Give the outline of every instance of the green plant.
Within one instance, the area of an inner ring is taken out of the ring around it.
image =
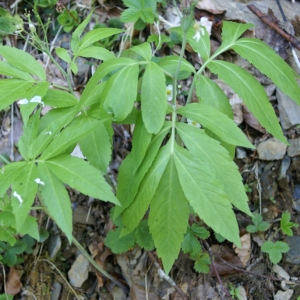
[[[125,23],[135,23],[135,28],[138,29],[143,29],[146,25],[148,23],[153,24],[157,14],[156,11],[156,4],[162,1],[156,0],[143,0],[139,1],[127,0],[123,0],[124,3],[128,8],[122,12],[120,20]]]
[[[273,237],[276,235],[279,230],[281,230],[283,234],[285,234],[289,236],[293,236],[293,233],[291,228],[296,227],[299,225],[289,221],[291,217],[288,212],[284,212],[282,215],[280,222],[280,228],[270,237],[268,241],[264,242],[261,247],[261,250],[266,253],[267,253],[272,263],[277,264],[282,258],[282,253],[284,253],[288,252],[289,248],[288,244],[284,242],[280,241],[272,242]],[[248,231],[248,226],[247,229]]]
[[[68,32],[72,31],[73,28],[78,26],[80,22],[80,20],[78,16],[77,11],[74,10],[68,11],[66,8],[58,17],[57,19],[59,24],[62,26],[63,26],[63,30],[68,33]]]
[[[246,228],[246,230],[250,233],[254,233],[259,231],[262,232],[266,230],[268,228],[269,224],[269,223],[262,220],[262,216],[259,214],[255,214],[252,218],[253,225],[248,225]]]
[[[13,300],[13,296],[5,294],[1,294],[0,296],[0,300]]]
[[[14,230],[19,233],[27,222],[29,212],[37,194],[42,208],[58,225],[70,241],[76,242],[72,236],[72,214],[70,200],[65,188],[64,183],[89,196],[116,204],[112,217],[117,227],[112,239],[108,236],[107,244],[112,245],[112,240],[125,238],[133,241],[123,248],[131,247],[135,242],[149,244],[139,240],[138,230],[144,229],[145,218],[158,255],[162,260],[164,269],[168,273],[178,255],[186,233],[198,236],[192,227],[188,227],[189,214],[193,212],[218,234],[240,247],[239,230],[232,205],[251,216],[242,179],[233,160],[235,146],[254,148],[234,122],[230,105],[223,91],[210,79],[203,75],[205,68],[209,69],[234,89],[259,121],[274,137],[287,144],[274,111],[262,86],[248,73],[236,65],[216,59],[220,54],[232,49],[249,61],[263,73],[270,77],[279,88],[299,103],[300,89],[295,78],[295,72],[270,48],[260,40],[240,37],[253,24],[239,24],[223,21],[222,45],[211,55],[209,34],[201,25],[193,26],[192,11],[183,13],[182,26],[169,29],[182,37],[182,48],[180,56],[153,57],[150,44],[146,42],[120,53],[118,57],[104,48],[94,46],[95,42],[116,34],[123,33],[121,29],[103,28],[95,29],[83,35],[84,30],[91,18],[92,13],[79,25],[72,35],[70,50],[57,48],[55,53],[69,64],[68,72],[64,71],[54,59],[46,45],[32,32],[36,45],[51,58],[68,81],[69,91],[61,89],[50,89],[42,66],[29,54],[7,46],[0,46],[0,54],[6,61],[0,62],[0,73],[11,78],[0,79],[0,110],[19,99],[24,125],[24,133],[18,144],[19,150],[25,160],[6,165],[0,173],[0,196],[4,195],[10,186],[10,209],[15,218]],[[131,153],[126,157],[119,170],[116,198],[110,186],[104,179],[111,156],[112,123],[135,124]],[[78,56],[99,58],[103,61],[87,84],[79,100],[73,94],[70,73],[77,74],[76,60]],[[142,7],[135,7],[131,2],[125,1],[129,9],[123,13],[121,20],[134,22],[140,19],[144,22],[153,22],[155,16],[153,3],[143,2]],[[186,100],[186,105],[178,108],[176,104],[178,81],[186,79],[192,75],[194,79]],[[203,58],[203,64],[198,71],[183,58],[186,42]],[[196,268],[203,270],[208,263],[207,256],[197,252],[193,258],[199,261]],[[78,142],[87,161],[70,155]],[[43,116],[39,115],[43,104],[55,107]],[[194,89],[200,103],[190,103]],[[197,128],[184,122],[188,119],[193,123],[200,123],[203,128]],[[115,251],[125,250],[116,242]],[[37,223],[33,221],[33,227],[37,232]]]
[[[291,222],[290,221],[291,216],[290,213],[286,212],[285,211],[282,215],[280,222],[280,228],[284,234],[286,234],[288,236],[293,236],[292,227],[297,228],[299,225],[295,223]]]
[[[251,189],[250,185],[246,184],[244,184],[245,192],[248,193],[252,192],[252,187]]]
[[[26,254],[32,253],[32,247],[35,243],[33,239],[29,236],[25,235],[22,239],[15,242],[13,246],[7,243],[3,242],[0,241],[0,262],[7,265],[8,266],[12,266],[20,263],[24,261],[23,260],[19,255],[23,253],[28,253]]]
[[[230,294],[233,298],[234,299],[243,299],[240,293],[239,288],[235,288],[230,282],[229,286],[229,290]]]
[[[57,1],[58,0],[35,0],[34,2],[36,6],[44,8],[46,8],[56,5]]]

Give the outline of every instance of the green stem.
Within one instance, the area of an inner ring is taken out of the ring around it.
[[[174,148],[175,134],[175,123],[177,119],[176,106],[177,90],[177,86],[178,76],[180,71],[180,67],[183,59],[184,54],[187,41],[186,34],[187,36],[187,31],[183,31],[183,36],[182,45],[180,53],[179,59],[175,73],[173,79],[172,83],[173,89],[172,106],[173,110],[172,115],[172,133],[171,137],[172,141],[172,152]],[[177,141],[180,145],[182,143],[180,138],[181,137],[177,136]]]
[[[61,72],[67,81],[70,93],[74,95],[75,96],[71,82],[70,76],[66,73],[53,57],[49,50],[45,46],[44,52],[48,55],[51,60],[57,67]]]
[[[4,156],[0,154],[0,159],[5,165],[10,164],[10,161],[5,158]]]

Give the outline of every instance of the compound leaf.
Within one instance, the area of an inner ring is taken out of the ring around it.
[[[199,242],[192,232],[188,231],[188,232],[185,236],[182,243],[182,249],[184,253],[200,253],[201,249],[200,243]]]
[[[144,74],[142,83],[141,92],[141,105],[143,120],[148,131],[148,132],[156,134],[159,132],[163,125],[165,119],[165,115],[167,104],[166,90],[165,77],[162,70],[158,65],[151,61],[147,66]]]
[[[42,118],[40,121],[40,133],[30,146],[29,153],[29,158],[32,159],[36,158],[49,144],[56,136],[56,134],[73,120],[76,113],[76,107],[53,109],[44,116]],[[55,122],[52,121],[55,120]]]
[[[105,86],[103,92],[103,97],[104,101],[103,106],[108,113],[113,114],[113,118],[118,121],[125,119],[130,112],[132,111],[135,100],[136,100],[138,83],[138,75],[139,69],[138,65],[132,65],[123,68],[116,73],[110,77]]]
[[[137,228],[135,232],[136,243],[141,247],[147,250],[153,250],[154,246],[154,244],[152,236],[149,230],[148,220],[142,220]]]
[[[268,253],[270,259],[273,264],[275,264],[279,263],[282,258],[282,253],[285,253],[289,251],[289,247],[287,243],[279,241],[278,241],[274,243],[270,241],[267,241],[262,244],[261,249],[263,252]]]
[[[83,123],[81,122],[74,125],[71,124],[65,129],[57,136],[53,140],[43,153],[40,159],[44,160],[55,156],[61,153],[69,147],[73,145],[98,127],[101,121],[94,119],[89,122]]]
[[[82,50],[80,50],[77,54],[77,56],[80,56],[88,58],[93,58],[105,61],[110,59],[115,58],[114,54],[108,50],[104,48],[96,46],[90,46]]]
[[[215,56],[229,49],[244,32],[250,28],[254,27],[254,25],[250,23],[246,24],[233,22],[224,21],[223,23],[222,32],[222,43],[220,47],[219,47],[214,55]]]
[[[22,172],[13,183],[12,186],[11,202],[16,221],[16,227],[17,231],[20,231],[25,221],[29,211],[34,201],[35,196],[37,191],[37,184],[35,180],[38,178],[38,173],[35,162],[29,162],[22,171]]]
[[[29,150],[30,146],[36,137],[37,137],[38,131],[39,126],[38,125],[40,117],[40,110],[38,110],[29,120],[26,126],[24,124],[23,129],[23,134],[19,140],[18,143],[18,147],[21,154],[25,160],[29,160]]]
[[[38,166],[39,175],[41,180],[44,184],[39,186],[43,200],[42,203],[45,207],[48,214],[65,234],[71,244],[72,238],[72,216],[71,201],[62,181],[55,176],[47,165],[43,163],[39,163]]]
[[[179,180],[174,160],[172,155],[165,169],[152,200],[150,206],[149,225],[150,229],[158,255],[162,260],[165,272],[168,274],[175,260],[178,256],[185,233],[188,225],[189,207],[187,200],[182,190]]]
[[[209,255],[207,253],[203,253],[196,261],[194,265],[194,268],[197,272],[201,273],[208,274],[210,270],[210,266],[211,262]]]
[[[190,228],[191,233],[196,236],[197,236],[202,239],[205,239],[209,237],[210,235],[209,230],[208,232],[205,228],[198,225],[194,223]]]
[[[214,173],[211,170],[210,166],[199,164],[196,158],[191,155],[188,151],[175,144],[175,161],[181,185],[187,199],[194,210],[205,223],[218,233],[222,234],[224,237],[238,245],[240,245],[239,233],[237,223],[230,203],[224,191],[222,186],[216,178]]]
[[[295,78],[297,76],[294,70],[272,49],[265,43],[257,39],[253,38],[243,38],[236,41],[232,48],[240,55],[246,59],[264,74],[270,78],[280,89],[297,103],[300,105],[300,88]]]
[[[204,133],[203,130],[199,129],[187,124],[180,123],[176,123],[176,129],[184,143],[192,155],[196,157],[201,164],[209,166],[213,170],[217,180],[221,183],[229,201],[239,209],[249,215],[251,215],[248,204],[248,199],[243,185],[241,176],[236,165],[232,160],[225,148],[220,145],[219,142],[211,138]]]
[[[44,81],[46,80],[46,75],[44,70],[40,63],[35,60],[31,55],[22,50],[15,48],[7,46],[0,46],[0,55],[4,57],[10,64],[23,71],[36,76],[40,79]]]
[[[104,179],[100,171],[90,165],[90,164],[79,158],[66,155],[62,155],[55,158],[53,158],[44,162],[45,164],[60,180],[84,194],[105,201],[111,202],[115,204],[119,204],[119,202],[112,192],[111,188],[108,184]]]
[[[133,147],[131,152],[124,160],[119,170],[118,181],[117,197],[120,201],[122,207],[116,207],[114,214],[114,219],[131,204],[135,197],[141,182],[156,156],[163,140],[170,129],[171,125],[171,122],[166,122],[159,134],[158,134],[151,140],[152,136],[146,129],[140,115],[138,116],[133,138]]]
[[[67,50],[63,48],[59,48],[59,47],[55,49],[56,54],[63,60],[68,63],[71,63],[71,58]]]
[[[34,82],[30,82],[17,79],[4,79],[0,80],[0,110],[2,110],[10,105],[15,101],[23,97],[24,93],[34,85]]]
[[[237,145],[249,148],[254,148],[253,146],[242,132],[236,125],[233,120],[230,119],[225,115],[214,108],[210,106],[203,104],[192,103],[178,109],[177,108],[177,112],[192,120],[197,122],[207,128],[226,142],[230,144]],[[230,134],[227,133],[230,132]]]
[[[48,89],[48,90],[44,98],[43,97],[43,102],[47,105],[60,108],[74,106],[78,104],[78,101],[76,97],[69,93],[68,92],[54,89]]]
[[[105,240],[105,245],[110,248],[113,253],[118,254],[126,252],[135,245],[135,231],[133,231],[129,234],[125,236],[121,237],[120,238],[120,234],[123,227],[119,227],[118,229],[112,230],[109,231]]]
[[[121,22],[127,23],[130,22],[135,22],[139,20],[137,19],[140,19],[146,23],[148,23],[152,24],[154,21],[156,5],[157,0],[123,0],[124,4],[129,8],[124,11],[123,11],[120,18]]]
[[[204,33],[198,41],[197,42],[194,38],[196,31],[194,28],[190,28],[187,32],[187,36],[186,37],[188,42],[195,52],[197,52],[200,54],[204,61],[207,61],[210,56],[210,38],[207,31],[205,27],[201,26],[202,27],[200,28],[204,30]],[[182,27],[174,27],[169,29],[171,32],[175,32],[181,36],[183,36],[183,32]]]
[[[80,149],[91,165],[98,169],[104,174],[107,172],[107,168],[111,158],[111,141],[107,131],[103,124],[99,124],[92,132],[81,140],[79,142]],[[84,123],[91,121],[91,118],[85,118]]]
[[[233,114],[231,106],[228,99],[220,87],[213,81],[207,77],[205,76],[200,76],[200,77],[196,82],[196,94],[199,99],[201,103],[212,106],[222,113],[226,115],[231,119],[233,119]]]
[[[0,61],[0,74],[3,75],[15,78],[20,79],[27,81],[33,81],[33,79],[31,75],[15,67],[6,61]]]
[[[160,149],[154,161],[141,183],[138,191],[132,203],[124,210],[122,219],[124,227],[121,233],[121,236],[128,234],[136,228],[143,217],[154,195],[166,167],[170,158],[171,153],[170,148],[170,141],[168,144]]]
[[[217,60],[215,61],[211,61],[208,65],[212,72],[219,75],[217,76],[231,87],[242,99],[249,109],[257,119],[263,127],[279,140],[286,144],[287,143],[286,139],[283,134],[276,115],[271,105],[264,89],[257,81],[255,78],[242,68],[238,66],[224,61]]]
[[[152,57],[152,52],[150,44],[146,42],[145,42],[141,44],[130,48],[131,51],[133,51],[145,59],[145,60],[150,61]]]
[[[15,180],[19,177],[21,173],[27,166],[27,162],[16,162],[9,164],[2,167],[0,174],[0,197],[2,197],[7,190]]]
[[[167,56],[163,57],[158,61],[158,65],[163,69],[165,74],[172,78],[175,76],[176,71],[179,61],[179,56],[172,55],[174,56]],[[195,73],[195,69],[189,62],[184,59],[182,59],[180,66],[180,71],[178,77],[178,79],[183,79],[188,77],[191,73]]]
[[[111,36],[116,34],[124,32],[124,30],[115,28],[98,28],[90,31],[83,37],[79,44],[78,50],[76,51],[74,55],[78,56],[78,53],[76,53],[77,51],[79,52],[86,48],[92,44],[100,40]]]
[[[287,235],[289,236],[293,236],[293,232],[291,228],[295,226],[296,225],[292,222],[290,222],[290,220],[291,216],[289,212],[284,212],[282,215],[280,223],[280,227],[283,232]]]

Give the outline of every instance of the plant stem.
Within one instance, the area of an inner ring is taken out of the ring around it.
[[[75,95],[71,82],[70,76],[66,73],[53,57],[51,53],[48,48],[45,47],[44,52],[48,55],[51,60],[57,67],[61,72],[67,81],[70,93],[74,95]]]

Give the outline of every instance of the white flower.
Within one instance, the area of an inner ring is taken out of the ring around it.
[[[29,23],[29,28],[31,32],[36,32],[36,30],[35,26],[31,23]]]
[[[173,95],[173,87],[172,85],[168,85],[166,89],[166,93],[167,99],[168,101],[172,101]]]
[[[201,128],[201,125],[198,123],[188,118],[187,117],[187,122],[188,124],[193,126],[197,128]]]
[[[194,36],[193,37],[196,41],[197,43],[201,38],[201,36],[205,35],[205,31],[203,27],[205,27],[209,35],[211,34],[211,31],[213,22],[208,20],[208,18],[206,17],[201,17],[200,21],[199,22],[195,22],[194,26],[193,26],[196,32]]]
[[[43,101],[41,101],[41,97],[39,96],[35,96],[28,102],[34,103],[38,103],[42,104],[43,108],[45,106]]]
[[[25,98],[26,99],[22,99],[18,101],[19,106],[20,105],[24,104],[28,104],[28,100]]]
[[[23,201],[20,195],[15,191],[13,194],[13,196],[17,198],[20,203],[20,207],[22,205]]]
[[[38,178],[34,180],[36,183],[44,186],[46,184],[42,181],[40,180],[42,179]]]

